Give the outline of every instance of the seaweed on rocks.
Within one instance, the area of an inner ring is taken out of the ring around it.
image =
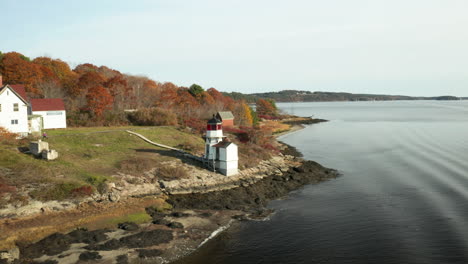
[[[85,229],[77,229],[67,234],[55,233],[35,243],[27,245],[19,245],[22,259],[32,259],[40,257],[44,255],[53,256],[63,252],[69,249],[71,244],[76,243],[80,243],[93,244],[98,243],[104,241],[108,239],[107,235],[105,234],[111,230],[103,229],[99,230],[89,231]]]
[[[120,223],[118,224],[118,228],[126,231],[133,231],[138,230],[139,226],[135,223],[131,222],[123,222],[125,223]]]
[[[307,184],[313,184],[335,178],[339,175],[337,171],[332,169],[326,168],[313,161],[303,161],[299,167],[289,169],[289,170],[281,175],[277,175],[265,178],[252,185],[244,186],[240,186],[236,188],[214,192],[186,194],[171,195],[167,201],[175,208],[208,209],[221,210],[223,209],[248,211],[257,208],[261,208],[265,206],[268,201],[286,196],[289,192],[297,189]]]
[[[139,258],[150,258],[160,256],[162,253],[162,251],[157,249],[139,249],[137,250]]]
[[[171,223],[167,224],[168,227],[173,229],[182,228],[180,229],[184,228],[183,224],[179,222],[169,222]]]
[[[172,231],[170,230],[155,229],[150,231],[143,231],[133,235],[123,237],[119,240],[121,244],[129,248],[142,248],[161,244],[170,242],[173,238]]]
[[[126,255],[119,255],[118,257],[117,255],[116,262],[118,264],[126,264],[130,263],[128,261],[128,256]]]
[[[308,118],[299,119],[295,119],[291,120],[283,121],[283,123],[291,125],[309,125],[324,122],[328,122],[329,120],[308,117]]]
[[[84,252],[79,255],[79,260],[84,261],[94,260],[101,259],[102,257],[98,252],[88,251]]]

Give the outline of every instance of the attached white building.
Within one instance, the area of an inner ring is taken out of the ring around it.
[[[216,149],[216,166],[219,171],[224,175],[229,176],[238,174],[238,149],[237,145],[231,142],[227,141],[227,137],[225,139],[214,146]]]
[[[0,126],[5,128],[11,132],[19,134],[26,137],[29,131],[28,120],[28,103],[26,99],[26,93],[23,85],[3,85],[0,77]]]
[[[44,129],[66,128],[66,112],[64,103],[62,99],[58,98],[52,98],[50,99],[31,99],[31,103],[32,115],[36,116],[42,116],[43,128]]]

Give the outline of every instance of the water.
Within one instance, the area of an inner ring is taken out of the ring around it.
[[[283,110],[301,116],[313,116],[332,120],[329,122],[310,126],[305,129],[283,137],[282,141],[297,147],[307,159],[318,161],[325,166],[338,169],[344,176],[319,185],[309,185],[281,200],[271,202],[269,206],[277,211],[269,221],[244,223],[237,228],[228,231],[204,245],[200,250],[180,263],[468,263],[468,101],[399,101],[389,102],[284,103],[277,105]]]

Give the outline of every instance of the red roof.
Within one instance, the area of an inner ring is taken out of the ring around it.
[[[60,111],[65,110],[65,108],[63,100],[59,98],[54,98],[52,99],[31,99],[31,103],[32,111]]]
[[[27,96],[24,85],[20,84],[16,84],[14,85],[8,85],[20,96],[21,96],[24,101],[27,101]]]
[[[214,145],[213,146],[213,147],[218,148],[226,148],[233,142],[223,142],[223,141],[218,143]]]

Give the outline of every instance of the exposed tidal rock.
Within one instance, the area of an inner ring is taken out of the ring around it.
[[[307,184],[312,184],[335,178],[339,175],[337,171],[324,167],[317,163],[312,161],[304,161],[300,166],[291,168],[286,172],[280,175],[275,175],[261,179],[254,184],[230,189],[205,193],[180,194],[170,195],[169,203],[175,208],[215,209],[224,209],[247,210],[265,206],[268,201],[282,197],[286,195],[291,191],[299,188]]]

